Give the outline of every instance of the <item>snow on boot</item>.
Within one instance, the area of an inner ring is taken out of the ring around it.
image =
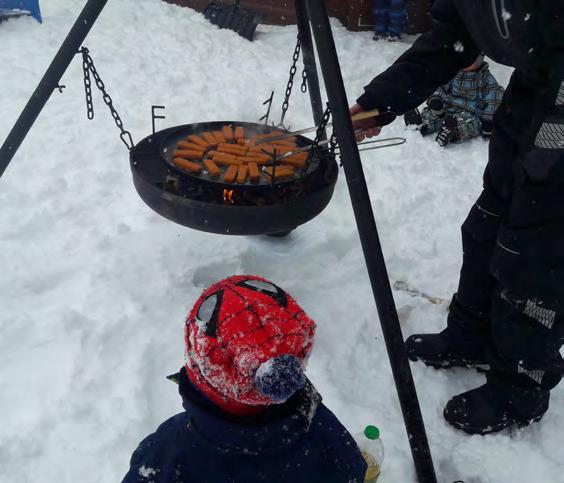
[[[518,386],[500,385],[489,380],[486,384],[478,388],[456,396],[447,403],[444,410],[444,417],[449,424],[458,429],[468,433],[484,435],[494,433],[513,426],[522,427],[526,426],[532,422],[539,422],[549,407],[549,392],[537,386],[527,388]]]
[[[405,345],[409,359],[413,361],[421,361],[427,365],[438,369],[442,368],[487,366],[487,362],[484,350],[484,345],[482,340],[478,340],[472,341],[470,337],[463,344],[460,337],[456,337],[452,327],[448,327],[440,333],[432,334],[416,334],[411,336],[406,340]]]

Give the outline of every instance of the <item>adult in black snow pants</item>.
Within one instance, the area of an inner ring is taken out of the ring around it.
[[[564,338],[564,2],[545,0],[435,0],[432,12],[435,22],[433,30],[423,36],[387,70],[369,84],[351,113],[377,108],[402,114],[419,105],[439,86],[445,84],[482,52],[497,62],[516,68],[503,100],[494,118],[494,129],[489,148],[489,160],[484,177],[484,189],[462,226],[463,260],[458,289],[452,300],[446,329],[438,334],[413,335],[405,343],[410,358],[437,367],[489,365],[486,385],[452,398],[445,407],[444,416],[451,425],[470,433],[487,434],[514,425],[524,425],[541,419],[549,404],[549,391],[558,384],[564,372],[564,364],[559,352]],[[379,133],[368,120],[354,125],[366,129],[367,137]]]

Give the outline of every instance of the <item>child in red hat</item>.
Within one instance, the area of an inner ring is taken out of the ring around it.
[[[313,344],[315,324],[286,292],[265,279],[251,276],[234,276],[214,284],[202,294],[187,319],[185,328],[186,364],[177,377],[185,411],[169,419],[142,442],[132,456],[130,469],[122,482],[127,483],[150,481],[155,482],[224,483],[287,482],[297,483],[330,482],[339,483],[364,482],[366,464],[351,436],[332,413],[321,402],[321,398],[303,373]]]

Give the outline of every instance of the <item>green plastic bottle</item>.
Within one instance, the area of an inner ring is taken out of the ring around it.
[[[384,458],[384,450],[382,442],[380,438],[380,430],[376,427],[369,424],[362,433],[358,434],[355,438],[361,452],[361,453],[368,465],[364,483],[376,483],[379,477]]]

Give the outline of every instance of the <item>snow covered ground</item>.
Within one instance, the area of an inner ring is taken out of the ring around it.
[[[142,203],[133,187],[125,149],[99,94],[95,93],[97,118],[86,121],[80,61],[77,57],[62,81],[68,89],[52,98],[0,183],[0,482],[13,483],[117,482],[127,470],[131,453],[141,439],[181,407],[176,388],[164,378],[183,364],[182,328],[186,312],[207,284],[233,273],[259,274],[272,279],[293,294],[319,325],[317,342],[308,373],[327,404],[353,433],[370,422],[381,426],[386,452],[382,483],[407,483],[415,481],[409,449],[343,176],[328,210],[287,239],[221,237],[192,231],[159,218]],[[150,104],[168,106],[162,127],[197,121],[231,119],[254,121],[264,113],[260,102],[276,89],[278,110],[296,38],[295,28],[260,27],[254,44],[209,25],[200,14],[155,0],[111,0],[86,43],[124,121],[137,141],[150,133]],[[385,132],[409,138],[406,146],[364,154],[363,162],[391,279],[404,280],[433,295],[448,298],[455,289],[461,258],[459,227],[479,191],[488,146],[481,140],[445,149],[396,123]],[[467,371],[440,372],[416,364],[412,366],[440,482],[493,483],[563,482],[564,385],[554,390],[551,409],[539,425],[490,437],[469,437],[446,426],[441,409],[450,396],[479,385],[484,377]],[[43,3],[44,25],[25,18],[0,24],[0,140],[4,139],[85,1],[51,0]],[[370,33],[349,33],[334,21],[336,39],[351,104],[367,82],[407,48],[408,44],[372,43]],[[441,329],[447,309],[397,291],[396,299],[405,334]],[[308,98],[296,90],[287,120],[296,128],[312,125]],[[506,84],[511,71],[494,65],[494,73]]]

